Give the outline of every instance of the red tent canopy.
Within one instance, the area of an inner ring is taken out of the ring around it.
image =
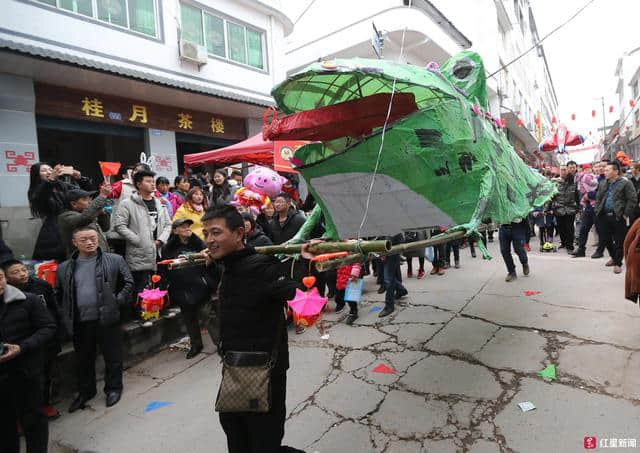
[[[222,148],[199,153],[187,154],[184,157],[185,166],[193,166],[201,164],[230,164],[240,162],[245,162],[252,163],[269,167],[273,167],[274,163],[274,142],[270,141],[264,141],[262,137],[262,132],[241,142]]]

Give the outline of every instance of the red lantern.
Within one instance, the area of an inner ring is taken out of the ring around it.
[[[517,125],[518,127],[522,127],[524,125],[524,121],[520,118],[517,118]]]
[[[575,121],[576,119],[576,115],[577,114],[573,113],[571,115],[571,120]]]
[[[540,126],[541,124],[541,119],[539,115],[536,115],[535,120],[535,122],[536,126]]]
[[[614,108],[613,105],[610,105],[609,108],[609,113],[613,113]]]
[[[555,116],[552,116],[552,121],[551,119],[552,124],[556,124],[557,122],[557,120]]]
[[[594,110],[592,110],[591,114],[594,119],[596,116],[596,111]]]
[[[618,134],[619,130],[618,128],[614,128],[613,130],[613,134],[614,136]]]
[[[634,99],[630,99],[629,102],[630,107],[632,107],[632,109],[635,105],[635,101]]]

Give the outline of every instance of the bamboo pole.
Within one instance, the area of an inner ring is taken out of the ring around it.
[[[392,248],[390,240],[378,240],[376,241],[364,241],[332,242],[322,242],[309,245],[309,252],[315,255],[326,253],[340,252],[369,253],[373,252],[380,253],[390,252]],[[284,244],[280,245],[255,247],[256,253],[267,254],[299,254],[303,244]]]
[[[391,255],[442,244],[465,237],[467,231],[459,231],[452,233],[443,233],[429,239],[414,242],[399,244],[392,246],[390,251],[380,253],[380,255]],[[369,255],[355,254],[344,258],[322,262],[318,262],[314,265],[318,271],[323,272],[330,270],[337,269],[343,266],[365,261],[370,259]],[[485,231],[488,227],[482,224],[478,229],[479,232]]]

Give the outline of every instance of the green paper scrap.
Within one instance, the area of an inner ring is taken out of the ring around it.
[[[555,365],[551,364],[546,367],[546,368],[539,372],[538,373],[539,376],[546,379],[556,379],[556,369]]]

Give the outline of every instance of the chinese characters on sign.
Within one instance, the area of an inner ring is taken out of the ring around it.
[[[132,107],[132,113],[130,117],[129,116],[129,121],[134,122],[139,118],[139,122],[141,123],[145,123],[145,125],[148,121],[147,114],[147,109],[145,106],[133,104]]]
[[[71,89],[62,87],[35,83],[36,103],[36,114],[101,122],[160,130],[196,134],[231,140],[242,140],[247,137],[246,118],[230,117],[212,112],[192,110],[181,107],[157,104],[143,100],[132,99]]]
[[[82,105],[81,109],[85,114],[87,116],[98,117],[103,118],[104,116],[102,101],[101,101],[94,97],[95,98],[89,99],[86,95],[82,100]]]
[[[184,129],[192,129],[193,124],[192,123],[192,115],[187,114],[180,112],[182,113],[178,113],[178,127]]]
[[[224,123],[222,119],[216,118],[212,118],[210,122],[211,130],[213,133],[220,134],[224,134],[225,130],[224,129]]]

